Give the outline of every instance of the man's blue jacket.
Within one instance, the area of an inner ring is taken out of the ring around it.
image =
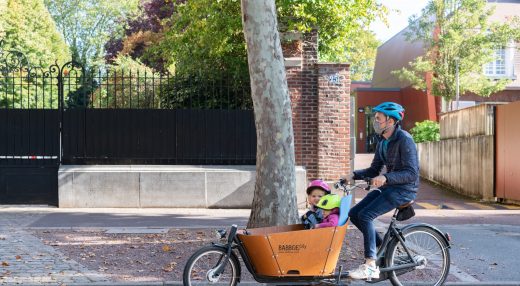
[[[379,189],[383,190],[386,188],[398,189],[402,191],[408,191],[417,192],[419,184],[419,168],[417,151],[415,142],[409,133],[405,131],[398,125],[390,138],[386,140],[383,138],[377,144],[374,157],[370,167],[366,169],[354,171],[354,179],[360,180],[368,177],[371,178],[379,176],[385,164],[388,171],[384,174],[387,180],[384,186]]]

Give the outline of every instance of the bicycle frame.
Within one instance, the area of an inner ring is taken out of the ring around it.
[[[402,265],[390,267],[380,268],[381,273],[410,268],[410,270],[413,270],[413,267],[419,266],[421,265],[410,252],[406,244],[403,236],[401,231],[396,226],[396,218],[398,211],[400,210],[396,209],[383,239],[383,241],[377,253],[377,257],[376,264],[378,265],[382,265],[382,260],[387,250],[387,248],[390,242],[395,237],[400,241],[409,258],[414,262],[412,263],[407,263]]]

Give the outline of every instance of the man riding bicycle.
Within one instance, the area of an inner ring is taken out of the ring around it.
[[[375,190],[367,194],[365,198],[353,207],[349,213],[350,221],[363,233],[365,262],[356,269],[349,272],[349,276],[354,279],[364,279],[379,278],[379,270],[376,264],[376,256],[377,248],[383,240],[377,233],[373,224],[374,219],[402,205],[415,199],[419,183],[419,169],[417,152],[415,142],[409,133],[401,129],[400,123],[404,117],[404,109],[401,105],[391,102],[384,102],[374,108],[375,116],[373,124],[375,132],[380,136],[380,140],[377,144],[373,160],[369,168],[354,171],[347,179],[357,179],[372,178],[371,184],[380,190]],[[380,173],[386,165],[386,173]]]

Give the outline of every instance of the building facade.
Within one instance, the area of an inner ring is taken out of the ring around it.
[[[406,110],[403,128],[409,130],[414,127],[416,122],[427,120],[438,121],[438,115],[443,112],[441,99],[433,95],[429,89],[423,90],[416,90],[406,83],[400,81],[392,72],[406,66],[416,58],[423,55],[426,47],[424,43],[419,41],[409,42],[406,38],[408,27],[398,33],[378,48],[371,86],[353,89],[356,99],[356,149],[358,153],[372,152],[375,145],[374,134],[371,126],[372,114],[371,109],[378,104],[385,101],[393,101],[402,105]],[[472,106],[485,102],[511,102],[520,100],[520,79],[517,74],[520,69],[520,43],[511,42],[505,47],[496,51],[497,59],[483,67],[483,73],[492,78],[505,78],[513,80],[504,90],[489,97],[482,97],[472,94],[462,94],[460,98],[460,107]],[[513,16],[520,16],[520,2],[507,0],[489,1],[489,5],[494,7],[494,14],[490,17],[490,21],[503,22]],[[425,75],[427,86],[431,75]]]

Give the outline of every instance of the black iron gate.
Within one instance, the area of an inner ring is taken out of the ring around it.
[[[82,66],[73,61],[63,64],[55,64],[47,68],[31,66],[21,52],[3,51],[0,45],[0,203],[35,203],[58,204],[58,171],[60,164],[190,164],[205,165],[228,164],[256,164],[256,135],[249,88],[236,88],[238,84],[227,79],[205,79],[203,84],[198,77],[181,78],[146,70],[126,71],[107,68],[86,71]]]
[[[59,84],[62,80],[61,71],[68,63],[60,67],[56,64],[46,69],[30,66],[25,56],[20,52],[8,50],[4,51],[0,42],[0,179],[0,204],[17,203],[58,204],[58,171],[60,158],[60,96],[63,91],[58,91]]]
[[[15,203],[57,204],[58,188],[57,176],[59,163],[59,114],[57,110],[46,109],[0,109],[0,134],[3,135],[0,144],[0,204]]]

